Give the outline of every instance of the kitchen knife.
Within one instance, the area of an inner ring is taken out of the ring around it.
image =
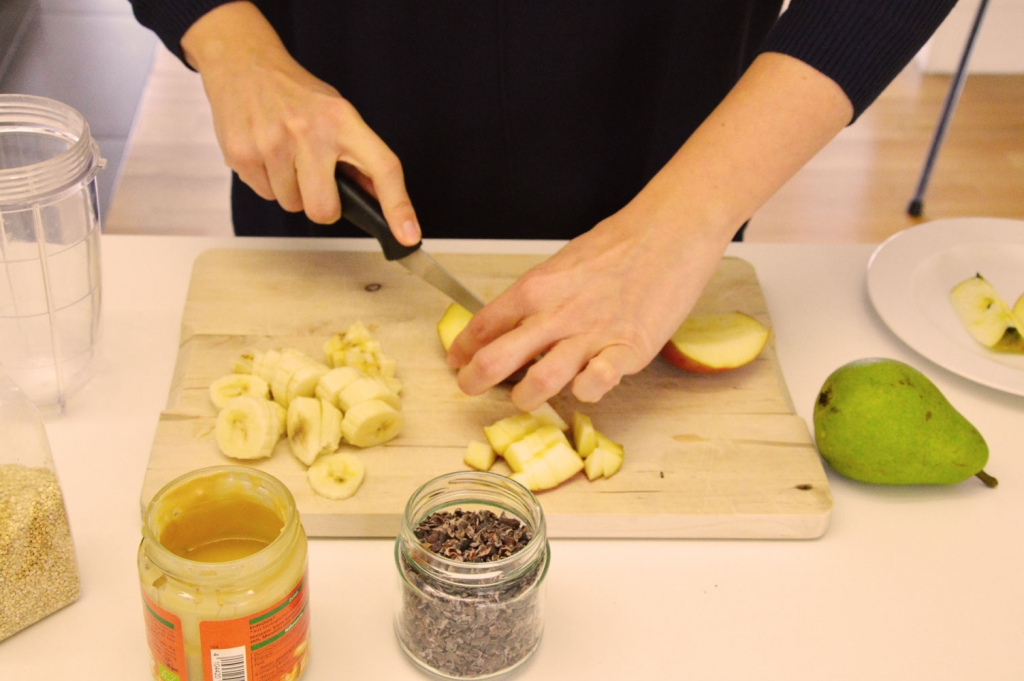
[[[377,239],[381,245],[385,258],[390,261],[396,261],[426,282],[471,312],[476,314],[485,304],[422,249],[422,242],[409,246],[402,245],[394,237],[384,217],[378,202],[338,168],[335,175],[341,198],[342,217]]]

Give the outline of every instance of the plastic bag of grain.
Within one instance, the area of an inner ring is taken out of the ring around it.
[[[38,411],[0,367],[0,641],[23,629],[76,600],[79,594],[79,573],[62,493],[55,472],[43,421]]]

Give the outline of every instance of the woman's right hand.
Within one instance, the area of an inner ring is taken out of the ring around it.
[[[363,120],[357,111],[335,88],[315,77],[293,59],[268,21],[251,2],[243,1],[220,5],[194,23],[180,41],[188,63],[200,73],[213,115],[216,133],[227,165],[262,198],[276,201],[288,212],[304,211],[311,221],[327,225],[340,219],[341,205],[334,175],[339,162],[365,190],[377,197],[391,229],[401,244],[414,245],[422,235],[406,189],[400,160]]]

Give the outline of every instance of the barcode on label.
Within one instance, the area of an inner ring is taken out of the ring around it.
[[[213,677],[213,681],[247,681],[245,646],[228,649],[211,649],[211,658]]]

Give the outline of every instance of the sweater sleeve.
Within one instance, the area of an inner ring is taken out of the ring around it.
[[[186,64],[181,44],[181,39],[190,26],[206,13],[231,0],[130,0],[137,21],[154,32],[167,48]]]
[[[830,78],[839,85],[853,104],[855,121],[909,62],[931,36],[955,5],[956,0],[793,0],[767,38],[762,51],[783,53],[805,62]]]

